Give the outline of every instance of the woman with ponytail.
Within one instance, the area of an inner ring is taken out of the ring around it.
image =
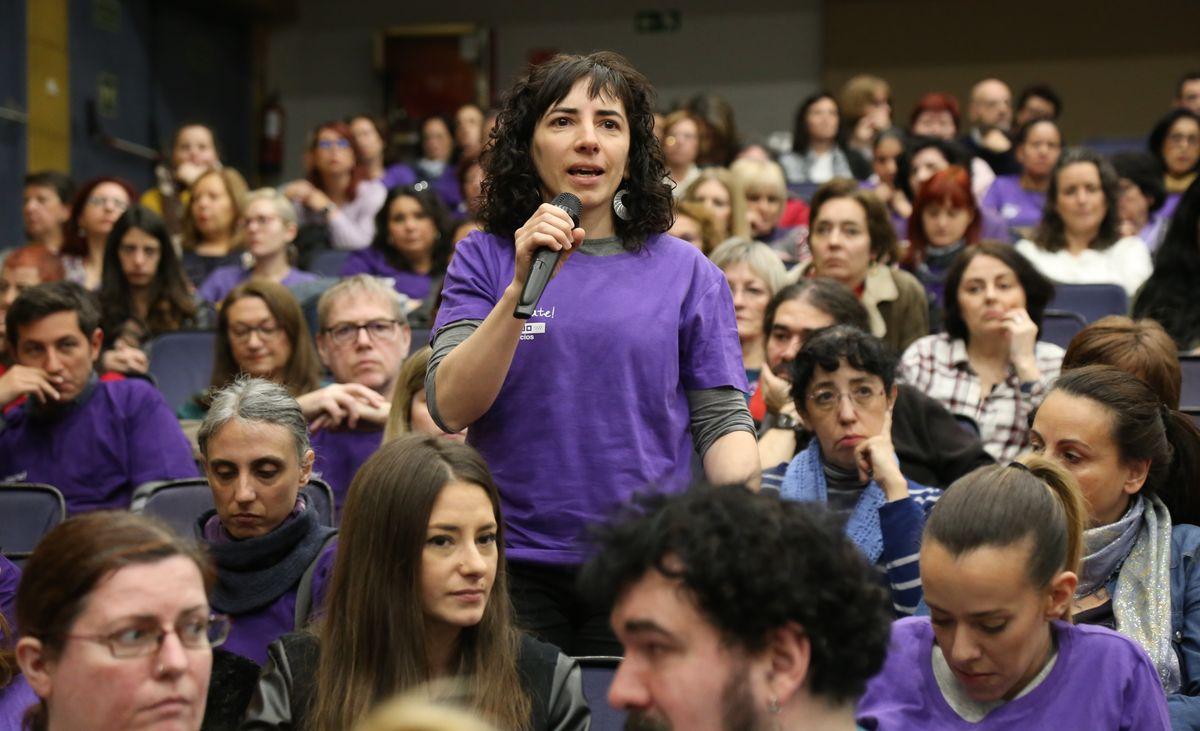
[[[1076,477],[1088,506],[1082,565],[1073,606],[1074,622],[1109,626],[1136,641],[1152,659],[1166,695],[1174,729],[1200,729],[1200,571],[1194,559],[1200,548],[1200,529],[1193,525],[1199,515],[1195,490],[1200,476],[1200,433],[1187,416],[1164,405],[1154,390],[1138,377],[1109,366],[1087,366],[1066,371],[1058,380],[1034,418],[1031,437],[1032,450],[1059,463]]]
[[[1133,641],[1105,628],[1069,623],[1083,543],[1086,503],[1073,476],[1050,461],[1033,455],[1025,464],[982,467],[952,484],[935,506],[925,525],[919,567],[931,616],[902,619],[894,624],[885,668],[871,681],[858,709],[858,724],[881,731],[921,728],[989,730],[1023,728],[1142,730],[1169,728],[1167,710],[1152,663]]]

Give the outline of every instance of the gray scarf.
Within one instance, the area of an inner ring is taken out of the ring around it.
[[[1137,642],[1147,653],[1157,669],[1162,685],[1167,693],[1178,692],[1182,683],[1179,662],[1172,645],[1170,568],[1172,523],[1166,507],[1158,497],[1137,496],[1123,517],[1114,523],[1086,530],[1084,536],[1084,557],[1077,597],[1087,596],[1106,584],[1113,574],[1117,574],[1112,604],[1117,630]]]

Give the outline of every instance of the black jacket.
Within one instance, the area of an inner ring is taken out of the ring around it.
[[[303,729],[316,688],[316,673],[320,654],[319,639],[309,631],[286,634],[268,647],[268,659],[240,729],[244,731]],[[531,731],[587,731],[590,721],[590,711],[582,690],[581,669],[576,661],[564,655],[555,647],[523,634],[518,659],[518,669],[522,682],[532,701]]]

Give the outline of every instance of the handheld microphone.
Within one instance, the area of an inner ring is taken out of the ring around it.
[[[514,317],[520,319],[530,319],[542,294],[554,271],[562,254],[561,250],[557,251],[547,248],[541,248],[534,255],[529,272],[517,305],[514,310]],[[579,198],[571,193],[560,193],[550,203],[568,213],[575,228],[579,227],[582,204]]]

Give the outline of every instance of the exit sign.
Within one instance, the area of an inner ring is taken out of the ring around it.
[[[659,33],[669,33],[678,32],[681,27],[681,12],[677,10],[644,10],[635,14],[635,26],[636,32],[644,34]]]

